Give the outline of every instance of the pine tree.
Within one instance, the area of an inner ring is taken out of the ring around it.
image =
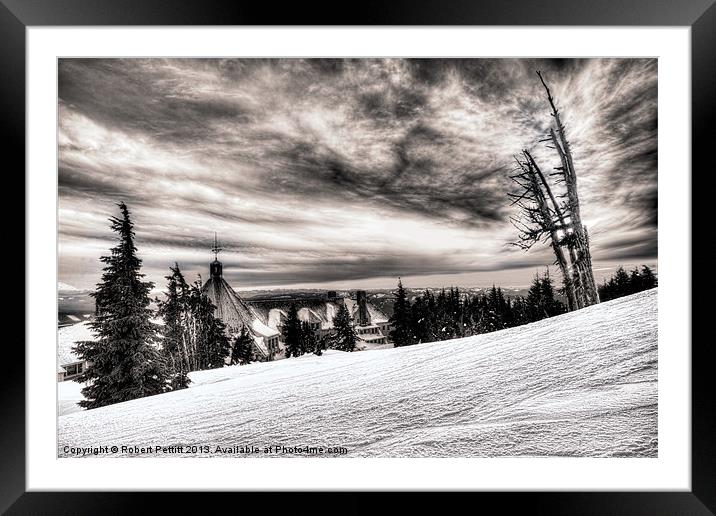
[[[543,291],[542,284],[538,273],[536,274],[528,291],[527,297],[527,301],[529,317],[530,322],[537,321],[547,316],[544,312]]]
[[[447,305],[447,297],[444,288],[442,288],[436,297],[436,311],[435,316],[437,341],[446,340],[449,323],[447,315],[448,310]],[[408,331],[412,331],[411,327]]]
[[[503,296],[504,303],[502,313],[502,328],[508,328],[514,326],[514,317],[512,301],[509,297]]]
[[[566,308],[564,304],[556,298],[553,283],[548,270],[542,278],[538,273],[534,278],[527,295],[526,306],[527,318],[532,322],[557,315],[565,312]]]
[[[598,287],[599,296],[601,301],[607,301],[613,299],[617,297],[616,290],[613,277],[608,280],[605,279],[602,285]]]
[[[357,336],[353,327],[350,314],[345,304],[339,304],[338,309],[333,319],[333,346],[336,350],[351,352],[355,350],[357,340]]]
[[[540,287],[542,296],[542,300],[546,317],[551,317],[566,312],[566,306],[555,297],[555,291],[548,269],[544,276],[540,281]]]
[[[466,302],[466,312],[469,323],[470,330],[470,334],[475,335],[485,333],[486,329],[484,323],[484,311],[482,305],[483,297],[479,294],[474,296]]]
[[[414,301],[411,307],[411,318],[415,339],[417,343],[426,342],[430,342],[433,340],[431,335],[430,326],[430,317],[429,308],[424,296],[418,296]]]
[[[225,360],[229,355],[231,350],[229,338],[226,334],[226,325],[214,315],[216,308],[208,297],[202,292],[200,284],[196,283],[190,287],[189,302],[189,307],[192,319],[194,347],[196,356],[196,369],[211,369],[225,366]]]
[[[305,321],[301,323],[301,354],[313,353],[318,345],[318,340],[315,331],[309,322]]]
[[[455,287],[456,288],[451,288],[449,297],[452,332],[453,338],[459,338],[467,335],[467,325],[465,319],[465,310],[464,301],[460,293],[459,288]]]
[[[322,356],[324,350],[328,348],[329,339],[328,334],[322,336],[316,340],[316,345],[313,351],[314,354],[318,356]]]
[[[528,314],[527,305],[524,297],[520,296],[514,299],[513,306],[513,325],[516,326],[525,324],[531,321],[530,320]]]
[[[390,323],[392,328],[390,332],[390,337],[396,347],[409,345],[415,343],[411,320],[411,307],[401,280],[399,278],[398,289],[393,306],[393,314],[390,319]]]
[[[502,321],[507,310],[507,302],[503,292],[499,286],[497,289],[497,310],[500,315]]]
[[[630,272],[629,285],[629,293],[635,293],[644,290],[642,283],[642,278],[638,267],[634,267]]]
[[[162,349],[167,362],[172,391],[188,387],[190,381],[188,374],[190,367],[187,346],[189,337],[188,330],[188,309],[187,305],[188,287],[177,263],[175,266],[170,268],[171,275],[164,277],[168,280],[166,298],[158,301],[158,313],[163,319],[165,323],[162,329]]]
[[[487,312],[486,319],[488,331],[495,331],[502,328],[501,307],[500,296],[501,298],[501,292],[493,285],[491,290],[490,290],[486,300],[487,304]]]
[[[426,334],[430,342],[439,340],[439,331],[438,310],[436,298],[432,292],[427,289],[424,294],[426,300],[428,316],[428,322],[426,330]]]
[[[97,315],[90,325],[96,336],[97,341],[79,341],[73,349],[79,358],[90,363],[84,373],[76,381],[90,383],[81,390],[85,399],[79,402],[80,406],[90,409],[161,393],[165,391],[167,383],[166,367],[158,347],[158,328],[151,320],[152,312],[149,307],[150,301],[149,295],[154,283],[142,281],[141,262],[136,253],[133,226],[127,206],[122,201],[118,205],[122,216],[110,218],[110,228],[120,236],[117,245],[109,250],[111,254],[100,258],[105,265],[100,283],[92,294],[96,301]]]
[[[643,265],[641,273],[642,283],[642,289],[647,290],[656,287],[658,284],[657,278],[650,267]]]
[[[234,340],[231,356],[231,364],[238,364],[243,365],[251,363],[254,358],[253,348],[254,344],[253,338],[245,326],[242,326],[241,330]]]
[[[615,291],[616,297],[620,297],[628,295],[631,293],[630,288],[630,279],[629,275],[621,265],[617,270],[614,276],[614,282],[616,293]]]
[[[292,303],[289,309],[287,317],[281,329],[282,336],[285,346],[285,352],[286,358],[290,358],[292,356],[299,357],[302,353],[302,342],[301,322],[298,315],[298,310],[296,304]]]

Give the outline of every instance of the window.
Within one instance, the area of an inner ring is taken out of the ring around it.
[[[81,363],[75,363],[77,364],[73,364],[65,366],[64,367],[66,371],[65,376],[73,376],[79,374],[81,374],[83,369],[83,364]]]

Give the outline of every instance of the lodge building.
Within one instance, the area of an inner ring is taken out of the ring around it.
[[[223,277],[223,264],[218,259],[215,247],[215,260],[211,262],[209,280],[203,285],[202,290],[216,307],[216,315],[227,326],[227,332],[234,335],[241,331],[241,327],[246,327],[252,335],[255,345],[255,354],[259,360],[269,361],[283,357],[284,347],[280,332],[292,304],[297,306],[299,319],[309,324],[319,338],[331,332],[333,328],[333,320],[340,304],[346,305],[352,319],[358,340],[358,348],[370,347],[389,343],[389,318],[378,309],[368,302],[366,292],[361,290],[356,291],[355,298],[338,296],[334,290],[322,295],[312,296],[299,296],[243,300]]]
[[[368,349],[389,344],[389,319],[383,312],[369,302],[365,291],[357,290],[354,297],[340,296],[334,291],[312,296],[297,295],[278,298],[260,298],[245,300],[233,289],[223,277],[223,263],[217,259],[219,248],[215,245],[215,256],[209,267],[209,280],[201,286],[203,291],[215,306],[215,314],[226,326],[227,333],[233,338],[245,326],[253,337],[255,357],[261,362],[284,358],[284,347],[281,335],[281,330],[292,303],[297,306],[299,319],[309,324],[319,338],[333,331],[333,320],[340,305],[346,306],[351,317],[357,337],[358,349]],[[73,380],[88,368],[89,364],[73,354],[73,346],[78,341],[88,341],[96,339],[87,320],[61,327],[58,333],[57,381]]]

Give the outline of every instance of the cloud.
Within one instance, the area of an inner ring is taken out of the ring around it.
[[[111,238],[106,223],[118,199],[127,202],[136,220],[138,240],[150,278],[162,279],[164,264],[184,260],[189,268],[205,268],[208,241],[216,230],[225,244],[225,271],[243,285],[285,285],[405,275],[457,275],[479,271],[505,271],[552,262],[548,250],[536,249],[526,255],[505,245],[516,237],[507,219],[513,212],[506,197],[513,154],[529,147],[546,170],[556,157],[539,142],[552,120],[535,69],[543,70],[564,117],[575,158],[584,220],[588,226],[596,259],[608,260],[656,255],[657,193],[657,65],[654,59],[61,59],[59,63],[59,116],[60,274],[82,275],[80,257],[94,259]],[[80,281],[90,284],[96,281],[94,270]]]

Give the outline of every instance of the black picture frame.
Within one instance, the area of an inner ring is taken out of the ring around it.
[[[0,106],[5,170],[17,180],[14,197],[24,188],[24,175],[14,171],[25,169],[25,30],[31,26],[136,25],[462,25],[691,26],[692,120],[692,171],[692,207],[706,206],[714,176],[708,134],[713,133],[716,91],[716,7],[713,0],[612,0],[494,0],[478,2],[468,0],[396,1],[388,3],[366,0],[354,5],[292,3],[280,6],[262,2],[173,0],[0,0]],[[12,514],[117,514],[149,512],[156,502],[164,513],[184,513],[201,506],[203,513],[227,504],[239,504],[242,508],[269,503],[274,510],[285,504],[290,514],[306,512],[362,513],[388,507],[373,493],[350,493],[338,501],[323,493],[317,501],[307,501],[304,493],[131,493],[25,492],[25,397],[24,350],[9,333],[3,341],[6,364],[15,364],[3,372],[0,394],[0,510]],[[480,510],[494,503],[511,512],[546,514],[604,514],[693,515],[716,513],[716,403],[712,400],[713,340],[705,331],[702,338],[680,344],[692,350],[692,490],[688,492],[553,492],[450,494],[450,501]],[[424,492],[401,496],[401,512],[419,509],[446,508],[445,502],[426,497]],[[691,334],[707,320],[706,305],[697,301],[702,288],[709,294],[707,284],[691,290],[692,321]],[[692,270],[710,274],[714,261],[707,253],[692,252]],[[712,233],[704,224],[707,216],[692,209],[692,237]],[[11,274],[18,275],[17,256]]]

